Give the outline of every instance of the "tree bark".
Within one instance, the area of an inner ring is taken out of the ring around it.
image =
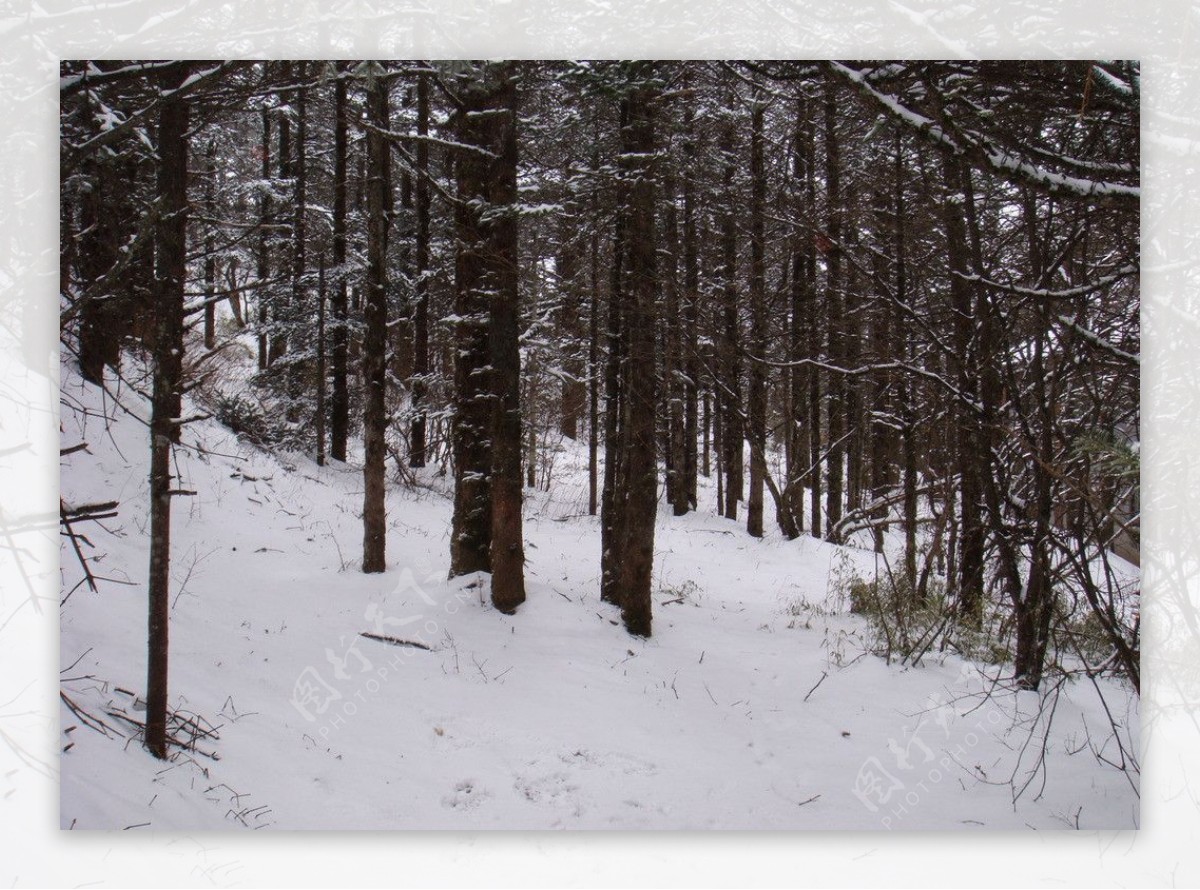
[[[496,609],[509,615],[525,600],[522,519],[519,321],[517,148],[518,104],[516,64],[497,64],[489,74],[495,81],[484,108],[494,112],[486,118],[483,146],[497,155],[487,187],[487,201],[491,210],[489,259],[494,282],[490,311],[490,344],[493,390],[492,538],[491,542],[492,602]]]
[[[750,474],[747,504],[747,533],[760,539],[764,535],[763,518],[764,479],[766,474],[767,384],[765,367],[762,362],[766,357],[767,344],[765,299],[764,214],[766,179],[763,158],[763,137],[764,105],[757,94],[752,98],[750,175],[751,179],[750,221],[750,240],[751,254],[749,292],[751,320],[750,327],[750,350],[757,361],[751,361],[748,377],[748,438],[751,443]]]
[[[742,368],[737,267],[737,233],[738,197],[734,182],[737,159],[733,125],[731,120],[722,129],[721,149],[723,156],[723,185],[720,234],[723,290],[721,303],[723,322],[720,352],[720,372],[717,380],[722,463],[724,470],[724,517],[737,520],[738,502],[742,500],[743,486],[743,413],[741,390],[741,372]]]
[[[183,365],[184,291],[186,272],[188,105],[185,99],[167,96],[162,99],[158,122],[158,196],[160,211],[157,233],[156,285],[159,293],[154,305],[153,385],[150,427],[151,451],[150,484],[150,547],[148,581],[148,664],[144,745],[158,759],[167,758],[167,741],[170,558],[172,479],[170,460],[171,444],[179,441]],[[175,90],[188,76],[189,66],[184,62],[178,70],[162,76],[163,91]]]
[[[832,80],[827,78],[825,85],[824,117],[826,198],[826,232],[829,244],[826,254],[826,315],[828,327],[828,352],[832,364],[840,365],[844,357],[844,336],[845,326],[842,286],[841,254],[842,225],[840,177],[841,172],[840,147],[836,131],[836,100]],[[828,442],[826,458],[826,539],[836,543],[836,530],[842,518],[844,490],[846,411],[846,383],[842,375],[835,372],[829,374],[826,401],[828,425]]]
[[[367,131],[367,268],[363,309],[365,326],[362,351],[364,394],[364,529],[363,572],[382,573],[386,567],[385,551],[386,523],[385,501],[386,361],[388,309],[386,292],[387,280],[386,259],[388,232],[388,187],[389,148],[380,130],[386,131],[389,126],[387,87],[379,71],[369,77],[367,92],[367,115],[371,126]]]
[[[429,367],[429,309],[430,227],[429,152],[427,143],[421,138],[415,148],[415,210],[416,214],[414,288],[414,336],[412,392],[413,418],[410,433],[410,463],[413,468],[425,467],[427,459],[427,417],[425,403],[427,396]],[[417,75],[417,135],[422,138],[428,135],[430,108],[428,75],[423,72]]]
[[[656,146],[654,104],[658,91],[650,85],[638,85],[629,90],[627,126],[623,129],[621,165],[625,174],[629,270],[628,287],[625,291],[629,372],[623,409],[628,447],[624,476],[625,485],[622,560],[616,568],[623,623],[629,634],[646,637],[651,636],[651,588],[657,493],[657,473],[655,423],[656,388],[655,361],[656,309],[659,285],[656,256],[654,174],[652,156]]]
[[[349,397],[347,355],[348,347],[348,319],[346,254],[347,174],[347,153],[348,141],[346,64],[338,63],[338,76],[334,86],[334,164],[333,177],[332,244],[334,273],[336,277],[331,304],[333,320],[331,341],[332,384],[330,400],[330,457],[341,462],[346,462],[349,425]]]
[[[257,249],[257,267],[256,272],[258,283],[256,291],[258,332],[257,337],[257,364],[259,371],[266,371],[270,362],[270,351],[268,337],[269,312],[271,301],[270,287],[268,283],[270,263],[270,236],[268,227],[271,213],[271,200],[266,187],[271,175],[271,129],[269,111],[264,107],[261,116],[262,137],[260,146],[262,158],[261,176],[265,187],[259,197],[260,225]]]

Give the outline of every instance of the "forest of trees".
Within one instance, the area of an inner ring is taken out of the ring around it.
[[[526,488],[555,485],[548,450],[559,435],[587,444],[602,598],[619,606],[629,634],[650,636],[655,525],[661,497],[674,515],[715,510],[747,536],[815,537],[889,552],[886,609],[937,608],[941,637],[959,628],[1009,645],[1017,683],[1036,690],[1052,660],[1080,649],[1069,622],[1086,614],[1105,650],[1090,662],[1139,684],[1139,618],[1120,595],[1110,560],[1137,560],[1139,476],[1139,65],[1135,62],[116,61],[61,64],[61,278],[63,343],[87,381],[103,386],[133,355],[153,369],[147,747],[165,752],[169,519],[179,489],[170,465],[188,393],[207,412],[257,444],[363,466],[363,572],[387,568],[385,490],[434,471],[454,480],[451,575],[490,572],[494,608],[512,614],[526,598],[521,506]],[[250,349],[257,372],[240,392],[205,386],[219,355]],[[700,478],[715,480],[716,503],[699,502]]]

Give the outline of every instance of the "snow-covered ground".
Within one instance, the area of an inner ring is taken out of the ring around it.
[[[61,611],[62,690],[76,708],[109,728],[96,732],[63,702],[62,828],[219,829],[911,829],[1130,828],[1139,825],[1136,778],[1098,761],[1093,748],[1116,760],[1100,689],[1115,717],[1136,732],[1136,700],[1116,683],[1073,683],[1056,699],[991,687],[997,669],[942,655],[910,669],[864,654],[865,624],[847,613],[835,580],[850,568],[871,574],[874,555],[813,540],[752,539],[736,524],[714,516],[712,490],[702,489],[700,511],[678,519],[661,509],[656,534],[654,637],[640,641],[622,631],[617,610],[598,599],[599,526],[586,512],[586,452],[572,445],[556,455],[551,490],[526,493],[527,602],[510,618],[487,606],[486,577],[447,579],[450,509],[445,480],[428,475],[412,488],[389,482],[386,574],[360,573],[362,474],[355,465],[320,467],[301,455],[282,460],[244,444],[213,420],[188,424],[176,456],[183,487],[198,493],[175,501],[173,525],[170,705],[214,730],[165,764],[150,757],[133,736],[145,680],[148,431],[63,365],[64,405],[87,407],[92,417],[64,406],[62,444],[89,443],[63,459],[62,491],[68,505],[119,499],[120,517],[85,526],[96,573],[117,580],[75,589]],[[83,577],[67,543],[61,556],[65,594]],[[146,404],[125,387],[121,401],[145,418]],[[427,646],[400,646],[359,636],[363,631]]]

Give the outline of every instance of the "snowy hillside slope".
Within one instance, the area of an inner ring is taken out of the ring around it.
[[[144,752],[134,734],[145,677],[148,449],[145,401],[126,388],[120,393],[129,415],[63,364],[63,445],[89,444],[63,459],[62,494],[69,505],[118,499],[119,516],[85,528],[101,589],[87,589],[71,546],[64,541],[60,663],[63,673],[62,828],[215,829],[909,829],[1132,828],[1138,826],[1138,800],[1129,775],[1096,760],[1110,733],[1103,705],[1090,683],[1072,683],[1057,700],[990,687],[997,669],[942,655],[907,669],[863,653],[864,623],[847,613],[834,580],[848,565],[871,574],[874,555],[805,538],[786,543],[773,529],[762,542],[712,513],[713,492],[702,490],[700,511],[679,519],[660,509],[656,540],[654,637],[639,641],[621,630],[616,609],[599,601],[599,521],[585,515],[586,451],[570,446],[557,456],[553,491],[527,493],[526,515],[528,602],[511,618],[487,606],[486,576],[447,581],[450,502],[432,470],[415,488],[389,483],[388,572],[370,576],[360,573],[362,476],[356,465],[320,467],[303,455],[273,456],[247,445],[211,419],[186,425],[177,458],[182,487],[198,493],[174,502],[170,705],[200,728],[195,744],[164,765]],[[1136,727],[1136,700],[1114,682],[1098,685],[1118,720]]]

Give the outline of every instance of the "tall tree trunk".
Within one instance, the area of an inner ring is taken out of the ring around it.
[[[111,203],[115,198],[110,174],[105,164],[90,160],[83,168],[90,186],[81,195],[79,269],[83,296],[79,341],[79,361],[83,379],[98,385],[104,385],[104,367],[119,368],[120,342],[116,325],[118,283],[108,278],[117,260],[120,240]]]
[[[215,296],[216,274],[215,233],[213,222],[216,213],[214,193],[216,174],[215,152],[216,148],[214,141],[209,141],[205,169],[204,203],[205,213],[208,218],[204,225],[205,236],[204,275],[204,319],[203,336],[205,349],[212,351],[215,347],[215,319],[216,301]]]
[[[269,111],[264,107],[261,116],[262,137],[261,142],[262,168],[261,175],[264,186],[259,197],[260,223],[256,271],[258,283],[256,290],[258,335],[257,340],[257,365],[260,372],[269,368],[270,356],[268,337],[269,310],[271,303],[271,289],[268,282],[270,262],[270,232],[269,227],[272,206],[268,186],[271,175],[271,129]]]
[[[346,462],[349,425],[349,399],[347,357],[348,332],[347,279],[346,261],[347,161],[348,131],[346,64],[338,63],[338,76],[334,86],[334,159],[332,224],[334,273],[336,277],[331,304],[333,320],[331,343],[332,385],[330,404],[330,455],[335,461]]]
[[[620,548],[623,544],[624,496],[623,469],[625,450],[622,439],[625,428],[622,419],[625,396],[623,389],[624,333],[623,305],[625,300],[624,261],[627,250],[625,196],[624,189],[618,187],[606,331],[608,352],[605,368],[605,455],[601,507],[601,547],[602,551],[601,600],[619,604],[619,589],[616,569],[621,563]],[[621,128],[623,133],[627,124],[627,103],[621,102]]]
[[[587,397],[584,375],[585,364],[582,349],[582,325],[583,318],[579,268],[580,250],[574,232],[578,224],[578,208],[572,198],[565,201],[568,211],[559,226],[559,241],[556,259],[559,303],[557,324],[563,348],[563,378],[561,382],[560,407],[560,433],[571,440],[579,439],[579,428]]]
[[[751,444],[750,475],[747,505],[747,533],[754,537],[763,538],[763,513],[764,479],[766,474],[767,386],[765,365],[767,342],[766,326],[764,248],[764,214],[766,179],[763,158],[763,128],[764,106],[757,93],[752,99],[750,176],[751,180],[750,222],[751,261],[749,291],[751,319],[750,340],[752,357],[748,377],[748,438]]]
[[[589,423],[588,464],[589,490],[589,515],[596,515],[598,510],[598,456],[599,434],[599,340],[600,238],[598,225],[592,229],[590,248],[589,340],[588,355]],[[599,199],[598,190],[594,189],[591,204],[593,218],[598,218]],[[598,151],[593,153],[591,166],[594,175],[598,171],[600,164]]]
[[[186,270],[188,107],[186,100],[167,95],[162,99],[158,122],[158,199],[162,214],[157,225],[155,327],[153,350],[153,386],[150,428],[151,450],[150,487],[150,548],[148,582],[148,664],[144,745],[159,760],[167,757],[168,647],[172,477],[170,463],[171,443],[179,441],[183,365],[184,289]],[[183,62],[180,69],[162,76],[163,92],[174,90],[188,77],[189,65]]]
[[[943,201],[943,213],[950,278],[949,287],[954,320],[953,324],[955,375],[961,395],[955,406],[957,466],[960,482],[959,502],[958,579],[959,613],[965,620],[978,626],[982,620],[983,588],[984,527],[981,518],[981,491],[977,453],[980,431],[974,407],[977,389],[974,360],[977,344],[971,289],[966,279],[969,273],[967,234],[963,214],[965,199],[961,165],[957,158],[945,156],[943,160],[945,197]]]
[[[700,371],[697,348],[699,293],[699,274],[694,177],[688,175],[683,178],[683,211],[684,317],[683,340],[685,404],[684,445],[684,480],[688,504],[691,509],[696,509],[698,484],[699,384]],[[685,110],[685,157],[691,170],[696,154],[693,107],[690,102]],[[704,470],[707,477],[707,457]]]
[[[294,203],[291,294],[286,321],[287,332],[285,336],[293,348],[301,347],[300,338],[307,333],[304,278],[307,267],[307,88],[301,85],[296,92],[296,135],[292,159],[289,163],[290,171],[294,177]],[[287,364],[288,420],[297,423],[301,413],[300,405],[305,389],[302,371],[308,362],[301,364],[298,356]],[[298,62],[297,80],[302,83],[307,79],[308,62]]]
[[[362,351],[364,387],[364,531],[363,572],[382,573],[386,569],[385,550],[386,526],[385,500],[386,364],[387,334],[386,258],[388,231],[388,186],[389,148],[382,133],[389,128],[387,87],[380,70],[369,76],[367,91],[367,116],[371,126],[367,131],[367,270],[363,310],[365,326]]]
[[[271,309],[272,335],[268,364],[272,365],[287,352],[287,324],[290,319],[290,313],[285,310],[285,299],[281,288],[275,289]],[[282,112],[278,117],[278,157],[277,166],[279,179],[291,179],[292,172],[291,124],[287,114]],[[292,71],[291,62],[285,61],[279,63],[281,78],[290,84]],[[280,276],[286,271],[286,265],[281,262]]]
[[[836,131],[836,98],[831,77],[825,82],[824,115],[826,202],[826,228],[828,237],[826,283],[826,316],[828,320],[828,350],[831,363],[839,366],[844,359],[845,329],[841,263],[842,241],[842,224],[840,178],[840,146]],[[841,374],[834,372],[829,375],[826,401],[828,418],[826,513],[826,539],[836,542],[838,526],[842,517],[844,490],[846,411],[846,381]]]
[[[683,382],[686,373],[683,358],[683,320],[680,310],[680,291],[678,277],[679,229],[673,175],[665,188],[666,212],[666,267],[661,277],[665,291],[665,313],[666,337],[664,363],[664,377],[667,406],[669,459],[668,464],[668,497],[675,516],[685,515],[689,509],[689,490],[686,476],[685,413]]]
[[[324,466],[326,455],[326,278],[325,255],[322,251],[319,259],[318,284],[316,361],[316,409],[315,414],[316,460],[318,466]]]
[[[423,137],[428,136],[430,107],[428,75],[423,72],[417,75],[417,134],[420,138],[415,147],[416,174],[415,189],[416,230],[415,234],[414,343],[412,391],[413,417],[410,434],[410,464],[414,467],[425,467],[427,458],[427,417],[425,403],[428,388],[429,360],[429,307],[430,219],[429,159],[428,146]]]
[[[487,187],[487,204],[490,210],[488,262],[491,266],[490,347],[494,404],[493,423],[491,597],[496,610],[510,614],[525,600],[522,522],[520,372],[518,300],[519,281],[517,155],[518,101],[516,79],[519,71],[514,63],[496,64],[488,74],[496,80],[486,99],[482,146],[496,155]]]
[[[492,571],[493,604],[502,611],[511,612],[523,599],[521,516],[521,428],[519,410],[519,355],[517,351],[517,303],[516,152],[515,67],[491,63],[457,78],[462,107],[456,117],[456,141],[482,150],[459,152],[455,164],[458,204],[455,214],[457,232],[455,410],[452,434],[455,472],[455,500],[451,544],[451,577],[478,571]]]
[[[807,254],[812,242],[809,209],[804,198],[804,187],[811,135],[807,100],[798,102],[792,170],[792,185],[796,195],[793,202],[795,217],[791,247],[790,305],[788,335],[788,358],[793,364],[788,370],[787,434],[786,439],[787,479],[784,496],[791,508],[798,528],[803,528],[804,499],[803,491],[809,465],[808,450],[805,437],[808,391],[808,375],[814,371],[800,362],[807,354],[807,327],[816,321],[809,318],[811,281],[807,274]]]
[[[901,428],[901,454],[903,478],[903,505],[905,544],[904,555],[904,573],[910,590],[917,591],[917,552],[916,531],[918,516],[917,444],[914,401],[915,387],[906,376],[898,389],[896,400],[899,404]],[[895,146],[893,213],[893,249],[895,269],[895,305],[900,306],[906,305],[908,300],[905,219],[907,208],[905,197],[903,169],[902,137],[897,134]],[[907,363],[911,360],[909,340],[906,324],[897,314],[895,326],[897,350],[900,359]]]
[[[655,425],[656,388],[655,361],[656,309],[659,285],[656,258],[654,172],[652,158],[655,148],[655,87],[636,85],[628,92],[628,122],[622,133],[623,188],[628,191],[626,202],[629,264],[628,287],[625,292],[629,372],[623,407],[628,452],[625,456],[623,542],[620,565],[615,566],[624,626],[631,635],[647,637],[651,635],[651,588],[657,493],[657,473]]]
[[[737,285],[737,234],[738,196],[734,181],[737,159],[733,125],[731,121],[723,125],[721,147],[723,157],[723,202],[720,233],[723,289],[721,306],[723,314],[720,372],[717,380],[722,461],[724,469],[724,517],[736,521],[738,505],[743,493],[743,413],[740,378],[742,365],[738,290]]]

